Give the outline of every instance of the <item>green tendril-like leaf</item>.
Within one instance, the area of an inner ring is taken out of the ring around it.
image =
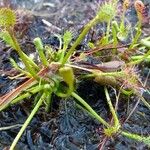
[[[15,46],[12,38],[8,31],[4,31],[6,30],[0,32],[0,38],[4,40],[3,41],[7,42],[5,43],[7,44],[13,48],[14,50],[15,48]]]
[[[67,30],[64,34],[63,36],[64,44],[68,46],[68,45],[71,41],[73,36],[72,34],[73,33]]]
[[[1,8],[0,11],[0,26],[3,27],[7,27],[5,28],[12,26],[14,26],[16,22],[16,16],[13,10],[12,10],[8,8]]]

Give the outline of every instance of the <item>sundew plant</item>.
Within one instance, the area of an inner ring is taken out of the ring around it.
[[[150,145],[150,137],[145,135],[140,135],[126,131],[122,127],[118,116],[116,107],[117,105],[117,99],[115,107],[112,103],[108,87],[113,88],[128,97],[135,95],[139,97],[144,105],[150,109],[150,104],[142,96],[142,91],[147,89],[142,84],[135,68],[135,66],[146,60],[146,61],[150,61],[150,37],[145,38],[141,38],[142,30],[141,26],[143,18],[143,13],[141,10],[140,3],[144,8],[144,4],[138,0],[135,1],[135,6],[138,17],[138,21],[135,29],[135,33],[130,38],[130,42],[126,45],[122,45],[121,41],[126,39],[131,34],[127,34],[133,29],[125,25],[125,13],[129,6],[129,1],[125,0],[123,4],[123,12],[120,16],[120,21],[116,18],[118,2],[117,0],[111,0],[113,1],[104,2],[99,8],[99,10],[93,19],[88,22],[84,27],[82,31],[72,45],[69,44],[72,40],[73,36],[70,31],[66,31],[60,39],[64,43],[59,46],[58,52],[54,50],[50,47],[43,45],[42,40],[38,37],[34,39],[33,44],[34,44],[40,60],[38,64],[35,63],[36,61],[28,56],[20,46],[15,33],[14,27],[17,21],[15,11],[8,8],[0,8],[0,28],[1,26],[0,38],[17,52],[24,66],[25,67],[20,67],[14,59],[10,58],[11,64],[20,73],[19,75],[29,79],[16,88],[8,93],[0,97],[0,111],[3,111],[12,105],[14,105],[21,102],[29,97],[34,96],[35,98],[33,102],[34,107],[27,119],[24,123],[16,137],[10,146],[10,150],[14,149],[18,141],[40,107],[45,107],[45,111],[50,111],[51,105],[52,94],[55,94],[63,100],[69,99],[71,96],[80,106],[80,108],[88,113],[103,126],[103,130],[106,137],[113,137],[116,135],[120,134],[128,138]],[[86,79],[87,78],[104,86],[104,91],[106,98],[112,117],[113,122],[110,120],[106,120],[100,116],[102,115],[97,113],[92,108],[76,91],[75,82]],[[92,45],[92,49],[81,53],[74,60],[72,57],[76,50],[76,47],[81,43],[92,27],[102,23],[106,23],[107,27],[105,34],[94,43],[89,43]],[[104,55],[107,59],[102,60],[102,64],[91,65],[87,63],[76,63],[87,60],[89,55],[93,57],[100,57]],[[81,74],[77,76],[76,71],[80,70]],[[110,55],[106,56],[105,51],[109,51]],[[142,49],[142,54],[136,53]],[[119,50],[124,46],[124,51]]]

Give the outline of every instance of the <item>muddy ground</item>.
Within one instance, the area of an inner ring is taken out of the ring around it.
[[[54,97],[53,107],[50,113],[47,113],[41,108],[37,115],[33,119],[20,140],[17,146],[17,149],[26,150],[46,150],[50,149],[55,150],[98,150],[104,138],[102,131],[102,126],[85,112],[83,110],[79,109],[75,102],[71,99],[67,101],[64,101]],[[20,9],[20,15],[24,9],[28,15],[23,18],[19,21],[17,32],[23,31],[21,38],[21,45],[27,53],[34,53],[35,50],[32,41],[35,37],[40,37],[44,43],[52,46],[57,49],[59,42],[55,35],[56,34],[63,34],[66,29],[73,31],[75,39],[83,26],[87,22],[92,18],[97,10],[101,0],[54,0],[45,1],[39,0],[30,0],[26,1],[20,0],[12,0],[10,4],[9,0],[7,4],[8,5],[15,9]],[[17,127],[6,130],[0,130],[0,149],[4,149],[10,145],[20,129],[20,125],[23,124],[32,109],[30,101],[35,97],[31,97],[23,103],[11,107],[0,113],[0,127],[5,127],[13,125]],[[109,109],[106,103],[103,87],[89,80],[87,80],[78,84],[77,90],[80,96],[84,98],[92,107],[95,110],[107,120],[110,120],[110,114],[108,110]],[[1,41],[0,54],[0,68],[1,72],[0,81],[0,96],[11,90],[22,82],[22,80],[10,80],[7,75],[12,68],[9,62],[9,58],[12,57],[16,60],[18,60],[17,54],[8,47],[6,47]],[[150,112],[141,102],[134,113],[128,121],[123,124],[123,128],[128,131],[135,133],[146,135],[150,135]],[[108,139],[103,149],[106,150],[146,150],[149,148],[143,144],[126,138],[120,135],[118,135],[112,139]],[[118,114],[122,124],[134,106],[137,100],[136,96],[129,100],[123,99],[119,103]],[[150,69],[150,64],[144,64],[139,70],[143,83]],[[87,41],[91,39],[91,34],[88,35],[79,47],[78,49],[83,50],[87,49]],[[132,7],[129,11],[129,19],[135,23],[137,18],[135,11]],[[97,32],[94,38],[96,39],[97,37],[105,27],[103,26],[100,28],[97,27]],[[42,19],[44,19],[50,22],[51,27],[44,23]],[[148,93],[143,93],[148,101],[150,97]],[[150,0],[144,1],[147,5]],[[145,27],[145,30],[148,31],[149,27]],[[4,75],[1,71],[8,72]],[[114,96],[112,91],[112,93],[112,99]],[[149,34],[147,31],[145,34]]]

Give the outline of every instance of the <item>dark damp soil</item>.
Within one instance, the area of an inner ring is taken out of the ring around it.
[[[103,144],[104,136],[102,130],[102,126],[85,112],[78,107],[78,104],[71,99],[67,101],[60,100],[56,97],[53,97],[53,104],[51,112],[47,113],[42,107],[27,128],[25,132],[19,141],[17,148],[19,150],[46,150],[50,149],[55,150],[95,150],[99,149],[99,145]],[[42,4],[42,0],[30,0],[26,1],[20,0],[19,1],[13,0],[5,4],[15,8],[17,7],[22,10],[24,8],[27,12],[28,16],[25,15],[20,21],[17,26],[18,36],[20,40],[22,48],[29,54],[33,54],[36,58],[35,50],[32,41],[35,37],[39,36],[42,40],[44,44],[51,45],[56,50],[60,42],[54,34],[62,34],[67,29],[74,31],[74,39],[78,35],[84,24],[90,20],[95,13],[101,0],[73,0],[75,1],[67,0],[44,1]],[[32,107],[30,102],[35,97],[31,97],[21,104],[11,107],[0,113],[0,149],[8,148],[20,129],[20,125],[22,125],[31,111]],[[123,123],[127,116],[134,106],[137,100],[136,96],[131,98],[133,99],[127,100],[126,98],[122,99],[119,103],[118,115],[124,129],[131,132],[146,135],[150,135],[150,111],[141,103],[140,103],[131,117],[127,122]],[[111,118],[104,94],[103,87],[89,80],[78,83],[77,91],[81,97],[83,97],[92,107],[95,110],[104,118],[109,122]],[[0,81],[0,95],[2,95],[13,89],[23,81],[22,79],[9,80],[8,76],[16,73],[12,68],[8,59],[11,57],[18,61],[18,55],[8,47],[6,47],[1,41],[0,46],[0,68],[1,72]],[[112,139],[108,139],[103,149],[108,150],[148,150],[148,147],[143,144],[126,138],[120,135],[118,135]],[[91,40],[91,38],[97,38],[101,33],[104,28],[103,25],[98,31],[94,37],[89,34],[80,46],[78,50],[83,50],[87,48],[87,41]],[[149,64],[145,64],[140,69],[141,77],[144,82],[150,69]],[[132,11],[131,19],[135,24],[136,18],[134,10],[129,10]],[[1,130],[1,127],[7,127],[15,124],[16,126],[7,130]],[[50,27],[45,24],[42,19],[49,21],[52,25]],[[148,93],[144,93],[145,98],[149,101],[150,97]],[[114,95],[113,91],[110,91],[112,99],[113,101]],[[21,35],[19,35],[19,31],[23,31]],[[150,78],[146,83],[150,84]],[[149,0],[145,1],[148,5]]]

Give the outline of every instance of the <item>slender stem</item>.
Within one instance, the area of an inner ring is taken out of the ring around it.
[[[127,137],[131,139],[137,140],[138,141],[146,143],[145,144],[150,146],[150,136],[146,137],[135,134],[123,131],[121,131],[121,133],[122,135]]]
[[[138,40],[141,35],[142,31],[141,33],[141,22],[139,21],[137,25],[138,25],[136,34],[128,50],[127,51],[133,50],[131,49],[135,46],[133,45],[136,44]]]
[[[128,64],[130,65],[134,65],[138,64],[147,59],[150,57],[150,50],[148,50],[148,52],[143,55],[144,56],[139,57],[139,59],[134,61],[129,62]],[[138,58],[138,56],[133,57],[135,56],[132,57],[135,58],[137,57]]]
[[[124,72],[123,71],[117,72],[118,71],[114,72],[98,72],[98,74],[95,70],[95,73],[93,70],[93,75],[92,73],[90,77],[94,76],[92,77],[101,76],[110,76],[123,77],[124,76]]]
[[[115,48],[113,50],[113,54],[116,54],[117,52],[117,48],[116,48],[118,43],[117,34],[117,32],[113,23],[112,27],[112,31],[113,41],[113,45]]]
[[[91,28],[92,27],[99,21],[99,16],[98,15],[90,21],[84,28],[80,35],[79,35],[77,39],[74,43],[70,49],[67,53],[62,62],[62,65],[64,65],[75,50],[76,47],[81,43],[83,39]]]
[[[123,6],[123,11],[121,19],[120,28],[121,33],[124,33],[126,29],[125,28],[125,15],[127,8],[125,5],[126,5],[124,1]]]
[[[94,117],[101,123],[107,127],[110,127],[110,125],[102,118],[88,105],[81,97],[74,92],[73,91],[71,95],[77,100],[90,112],[93,117]]]
[[[119,130],[120,124],[118,118],[116,114],[115,109],[114,109],[110,99],[110,97],[108,93],[108,91],[105,85],[104,89],[107,101],[108,104],[111,112],[114,120],[114,124],[115,128],[118,128]]]
[[[27,61],[30,59],[27,59],[26,55],[23,53],[18,44],[16,40],[17,39],[13,39],[14,42],[15,48],[16,46],[16,51],[17,51],[20,57],[25,65],[26,69],[30,72],[31,76],[32,74],[35,78],[36,76],[36,75],[35,71],[30,64],[31,63]],[[12,37],[13,38],[13,35]]]
[[[16,50],[20,56],[23,60],[23,61],[26,65],[27,60],[34,68],[39,69],[39,67],[30,59],[29,58],[25,53],[24,54],[20,47],[13,33],[12,34],[10,30],[9,32],[14,43],[14,45],[16,49]]]
[[[36,105],[27,119],[20,130],[13,142],[9,150],[14,150],[15,147],[20,138],[25,130],[32,119],[35,114],[38,110],[46,96],[46,95],[44,92],[43,94]]]
[[[49,112],[50,111],[51,103],[52,102],[51,99],[52,95],[52,91],[49,91],[45,94],[47,94],[46,99],[47,104],[46,105],[46,109],[45,107],[46,112]]]
[[[137,56],[132,56],[131,58],[133,61],[138,60],[143,58],[143,55],[139,55]],[[150,61],[150,55],[148,56],[143,60],[147,61]]]
[[[13,67],[20,71],[22,73],[29,77],[32,77],[30,73],[27,71],[26,71],[19,67],[19,66],[15,61],[14,59],[10,58],[10,61]],[[16,79],[18,75],[13,77],[12,76],[12,80],[13,78]]]
[[[150,37],[144,39],[141,39],[140,44],[144,46],[145,47],[150,48],[150,39],[147,39],[150,38]]]
[[[48,62],[44,53],[44,49],[43,44],[40,38],[38,37],[34,39],[34,43],[36,47],[36,48],[38,51],[38,53],[42,62],[44,66],[48,66]]]
[[[44,86],[38,86],[40,85],[36,86],[32,89],[31,90],[27,90],[27,93],[21,95],[13,100],[11,103],[12,104],[18,103],[20,101],[36,93],[42,90],[43,88],[44,90]]]
[[[87,74],[82,76],[81,78],[84,78],[82,79],[87,78],[92,78],[97,77],[108,76],[119,77],[123,77],[124,76],[124,72],[120,71],[120,72],[115,71],[117,72],[97,72],[99,73],[92,71],[91,70],[92,74]]]
[[[27,70],[29,71],[32,76],[36,78],[37,77],[36,74],[35,69],[39,70],[39,67],[25,54],[21,49],[16,38],[15,38],[14,34],[12,30],[8,28],[9,29],[7,29],[12,39],[15,49],[18,53],[20,57],[25,65]]]
[[[111,22],[110,20],[107,24],[106,39],[106,44],[109,44],[109,38],[110,28]]]
[[[144,104],[148,109],[150,109],[150,105],[144,98],[144,96],[143,98],[141,94],[137,92],[136,94]]]

